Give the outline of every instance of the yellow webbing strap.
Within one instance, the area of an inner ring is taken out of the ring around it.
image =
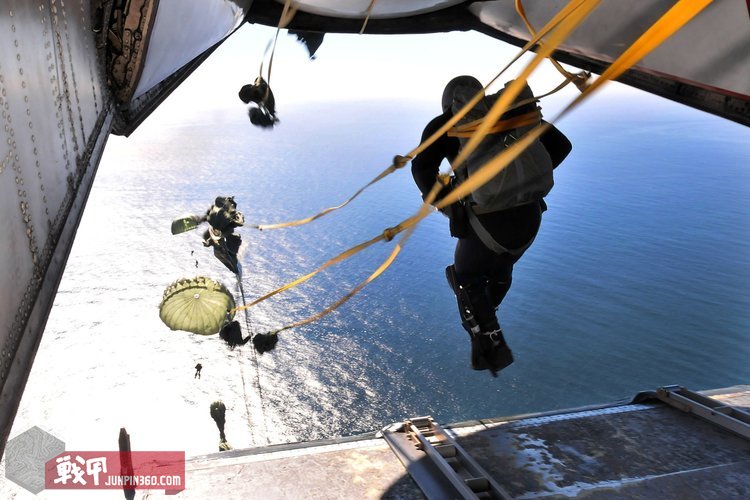
[[[298,10],[298,6],[294,5],[292,0],[286,0],[280,18],[277,30],[284,28],[289,25]]]
[[[592,85],[588,87],[552,121],[556,121],[572,110],[607,81],[616,78],[644,57],[711,3],[714,0],[680,0],[615,61]],[[439,210],[463,198],[493,177],[504,168],[547,129],[551,126],[551,122],[537,127],[526,134],[487,163],[468,180],[460,185],[435,205]],[[273,334],[312,322],[328,314],[345,302],[376,278],[392,263],[419,222],[431,212],[430,207],[442,185],[438,179],[416,214],[394,228],[391,237],[401,231],[408,229],[387,259],[364,281],[339,300],[320,312],[305,319],[270,332]]]
[[[360,291],[368,284],[381,275],[394,261],[420,221],[426,217],[433,209],[429,203],[423,203],[417,214],[403,221],[395,227],[387,229],[388,234],[385,240],[390,241],[397,234],[403,231],[406,231],[384,262],[371,274],[363,281],[338,300],[319,312],[295,323],[289,324],[268,333],[271,334],[276,334],[282,331],[298,327],[315,321],[335,310],[350,299]],[[426,198],[433,202],[440,189],[439,183],[436,183]]]
[[[639,61],[706,7],[713,0],[680,0],[677,4],[665,14],[613,63],[592,85],[588,87],[552,121],[556,121],[572,110],[607,81],[616,78]],[[435,205],[439,210],[461,199],[496,175],[519,155],[550,126],[551,122],[546,124],[542,124],[526,134],[486,164],[468,180],[460,185]],[[438,180],[424,201],[418,214],[408,219],[398,226],[399,231],[408,229],[387,259],[365,280],[343,297],[319,313],[271,332],[276,333],[312,322],[330,313],[357,293],[365,286],[380,275],[392,263],[419,222],[431,212],[430,207],[442,185]]]
[[[517,128],[537,124],[541,121],[541,114],[539,109],[510,119],[498,121],[489,129],[489,133],[492,134],[503,132]],[[479,127],[483,121],[483,117],[471,122],[455,127],[447,132],[447,136],[469,138]]]
[[[597,80],[593,82],[587,91],[591,92],[609,80],[614,80],[642,59],[692,19],[714,0],[677,0],[679,1],[656,22],[614,62],[605,70]],[[575,106],[582,98],[584,94],[580,94],[571,106]]]
[[[365,242],[359,244],[341,253],[335,257],[330,259],[313,271],[266,294],[242,306],[239,306],[232,310],[233,313],[239,311],[249,308],[275,295],[300,284],[310,279],[320,272],[329,267],[344,260],[367,248],[373,244],[386,238],[384,233],[377,236]]]
[[[312,216],[301,219],[281,223],[256,225],[248,226],[261,230],[267,230],[288,227],[299,226],[313,221],[333,211],[340,209],[347,205],[362,193],[365,189],[379,181],[396,170],[408,164],[409,158],[403,157],[397,155],[390,166],[357,191],[348,199],[341,204],[337,206],[327,208],[320,212]]]
[[[549,59],[555,68],[567,79],[573,82],[581,92],[584,90],[590,77],[590,73],[582,72],[575,74],[569,72],[556,60],[550,55]],[[528,19],[523,5],[522,0],[515,0],[515,4],[517,12],[521,18],[532,36],[536,33]]]
[[[406,155],[406,157],[413,158],[432,144],[450,129],[454,127],[485,95],[485,91],[511,66],[527,52],[533,47],[538,44],[539,40],[555,29],[556,29],[580,7],[590,0],[572,0],[559,12],[538,32],[532,37],[516,56],[511,59],[501,71],[460,110],[445,124],[436,131],[427,139]],[[514,93],[513,98],[517,97],[520,89]],[[558,44],[551,44],[555,49]],[[508,93],[507,89],[504,94]]]
[[[476,132],[462,148],[451,166],[454,170],[463,164],[466,159],[478,146],[488,133],[492,126],[515,100],[525,85],[528,78],[540,63],[550,55],[560,43],[566,39],[569,35],[593,10],[599,4],[601,0],[583,0],[580,4],[579,8],[574,10],[571,14],[561,21],[558,27],[550,34],[549,39],[545,41],[544,45],[540,45],[532,60],[501,94],[486,115],[484,121],[478,128]]]
[[[398,234],[404,230],[416,224],[418,220],[415,215],[405,220],[393,227],[385,229],[382,233],[369,240],[352,247],[327,261],[313,271],[266,294],[242,306],[238,306],[231,311],[233,313],[249,308],[275,295],[300,284],[310,279],[325,269],[345,260],[376,243],[380,241],[391,241]]]
[[[359,33],[359,34],[363,34],[367,25],[373,9],[375,5],[377,0],[371,0],[366,12],[365,18],[361,29]]]
[[[559,12],[538,32],[528,42],[497,75],[445,124],[429,137],[406,155],[396,155],[392,164],[348,199],[339,205],[327,208],[312,216],[292,221],[270,224],[246,225],[249,227],[261,230],[267,230],[298,226],[311,222],[329,213],[344,207],[361,194],[364,190],[398,169],[402,167],[418,154],[422,152],[455,125],[484,97],[486,89],[492,85],[504,72],[534,46],[538,43],[540,39],[554,29],[586,0],[572,0]],[[554,90],[533,100],[552,94],[559,90],[571,80],[567,80]],[[527,100],[516,104],[508,109],[526,104],[533,101]]]
[[[577,106],[606,82],[615,79],[634,65],[657,47],[711,3],[714,0],[678,0],[678,2],[655,23],[605,70],[600,77],[589,86],[568,105],[553,121],[557,121]],[[435,205],[439,210],[463,198],[499,173],[504,168],[548,128],[551,124],[542,124],[525,135],[488,162],[466,181],[458,186]]]
[[[395,258],[417,224],[433,210],[431,206],[442,186],[441,182],[436,182],[422,204],[418,213],[392,228],[388,228],[381,234],[334,257],[312,272],[269,293],[247,304],[232,310],[235,312],[239,310],[246,309],[283,291],[293,287],[311,278],[321,271],[352,256],[362,250],[381,240],[389,241],[397,234],[406,229],[410,229],[401,239],[389,258],[364,282],[334,304],[317,314],[294,325],[306,324],[320,318],[348,300],[366,285],[382,273]],[[432,137],[433,141],[448,130],[474,106],[484,94],[483,89],[475,97]],[[548,33],[551,29],[550,24],[559,25],[561,19],[565,19],[567,15],[561,15],[572,5],[578,6],[588,0],[572,0],[568,6],[555,16],[545,28],[539,32],[538,36]],[[270,333],[276,333],[294,327],[289,325]],[[496,80],[509,65],[508,64],[492,81]],[[526,45],[532,46],[537,41],[533,40]],[[419,147],[412,152],[417,154]],[[516,95],[520,92],[519,88]]]
[[[561,90],[572,81],[571,76],[574,80],[577,75],[571,75],[550,91],[540,95],[517,102],[507,108],[506,112],[538,101],[555,93]],[[468,135],[458,134],[469,131],[474,132],[485,117],[463,125],[457,125],[447,132],[447,135],[457,137],[468,137]],[[541,113],[538,109],[536,112],[530,112],[528,117],[530,122],[520,124],[496,125],[491,128],[491,133],[496,133],[511,129],[515,127],[525,126],[534,124],[531,114],[536,113],[537,120],[541,120]],[[497,122],[502,124],[504,122]]]
[[[274,38],[268,42],[261,61],[259,72],[259,77],[263,79],[263,66],[265,56],[271,48],[271,51],[269,61],[267,78],[265,79],[267,86],[262,102],[265,103],[270,93],[271,73],[276,46],[280,30],[290,23],[297,11],[297,7],[293,5],[293,0],[286,0],[282,11]]]

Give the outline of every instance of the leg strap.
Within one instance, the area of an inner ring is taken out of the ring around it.
[[[451,265],[446,268],[446,276],[449,283],[456,296],[459,312],[462,320],[462,324],[473,339],[482,332],[491,332],[499,329],[498,323],[494,314],[494,310],[486,294],[487,281],[466,285],[459,283],[455,270],[455,266]]]
[[[489,249],[495,253],[501,255],[506,253],[518,258],[531,246],[536,236],[535,234],[526,244],[519,248],[513,249],[508,249],[496,241],[485,227],[481,223],[474,210],[469,203],[466,210],[470,224],[475,233],[482,243]],[[540,214],[541,212],[541,205],[539,205]]]

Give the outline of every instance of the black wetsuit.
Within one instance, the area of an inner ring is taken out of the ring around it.
[[[458,202],[445,211],[449,216],[451,235],[458,238],[454,259],[456,278],[469,292],[474,310],[474,315],[483,331],[492,331],[499,328],[495,314],[495,310],[503,300],[511,285],[513,267],[537,233],[541,223],[541,214],[547,207],[542,199],[535,202],[500,211],[476,215],[482,225],[499,244],[508,249],[520,251],[511,253],[495,253],[482,242],[471,227],[464,207]],[[435,183],[443,159],[453,162],[460,148],[459,139],[445,134],[412,160],[412,172],[414,179],[424,198]],[[557,129],[553,128],[542,136],[542,142],[548,150],[555,166],[559,164],[571,150],[570,142]],[[448,121],[452,115],[450,110],[428,122],[422,136],[423,142]],[[444,188],[437,199],[446,195],[451,188]]]

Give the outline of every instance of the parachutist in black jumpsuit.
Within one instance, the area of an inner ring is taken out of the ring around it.
[[[241,244],[241,238],[233,233],[234,229],[244,224],[244,218],[241,213],[236,210],[236,203],[233,197],[225,197],[219,196],[208,210],[205,217],[211,227],[203,233],[203,246],[213,246],[214,254],[228,269],[235,273],[239,273],[239,266],[237,258],[237,253]]]
[[[488,248],[480,239],[469,223],[465,207],[460,203],[456,203],[442,210],[450,219],[450,234],[458,239],[454,257],[454,265],[447,268],[446,273],[450,284],[457,296],[459,310],[464,327],[469,333],[472,340],[472,367],[478,370],[489,369],[493,375],[513,362],[512,354],[506,344],[495,313],[511,286],[513,266],[518,261],[535,237],[541,224],[541,214],[547,208],[542,198],[538,201],[504,210],[476,215],[481,224],[497,242],[511,252],[496,253]],[[452,163],[460,149],[459,139],[445,134],[412,160],[412,172],[414,179],[424,198],[436,182],[441,163],[445,159]],[[572,146],[562,133],[553,128],[540,138],[548,151],[555,166],[559,164],[570,151]],[[423,142],[453,117],[450,107],[446,108],[444,98],[444,113],[429,122],[422,135]],[[452,188],[446,186],[438,195],[438,200],[448,194]]]

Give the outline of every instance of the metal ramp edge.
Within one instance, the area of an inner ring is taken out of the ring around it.
[[[403,423],[392,424],[382,430],[382,436],[427,498],[436,500],[461,498],[466,499],[509,499],[513,497],[488,474],[456,441],[452,436],[429,416],[406,419]],[[627,407],[639,407],[648,400],[657,400],[673,408],[696,416],[745,439],[750,440],[750,413],[703,394],[696,393],[680,386],[663,386],[653,392],[639,393]]]

